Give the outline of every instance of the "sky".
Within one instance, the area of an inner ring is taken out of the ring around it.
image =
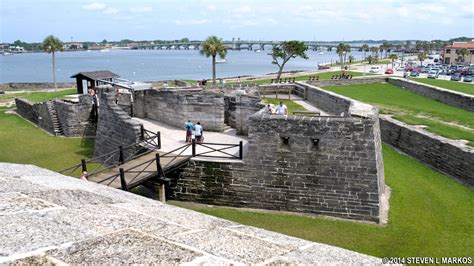
[[[461,36],[474,37],[474,0],[468,0],[298,0],[274,1],[266,0],[151,0],[91,0],[0,0],[0,42],[12,42],[18,39],[27,42],[40,42],[48,35],[52,34],[65,41],[93,41],[130,39],[137,40],[172,40],[186,37],[192,40],[201,40],[211,35],[215,35],[228,41],[235,37],[244,40],[307,40],[330,41],[372,39],[402,40],[411,39],[421,40],[448,39]]]

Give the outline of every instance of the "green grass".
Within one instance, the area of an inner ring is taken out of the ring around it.
[[[470,130],[455,126],[453,126],[429,119],[423,118],[418,117],[410,115],[395,115],[394,118],[401,121],[411,125],[424,125],[429,127],[426,130],[444,137],[452,139],[462,139],[470,141],[467,144],[474,147],[474,130]]]
[[[278,104],[279,106],[280,101],[283,101],[285,105],[286,105],[288,109],[288,113],[291,115],[292,114],[296,111],[306,111],[306,108],[293,101],[289,100],[279,99],[265,98],[263,101],[264,104],[273,104],[275,108]]]
[[[334,71],[330,72],[323,72],[310,75],[294,75],[296,82],[297,81],[307,81],[310,76],[319,76],[319,79],[322,80],[330,79],[330,78],[335,75],[339,75],[343,72],[341,71]],[[241,84],[267,84],[271,82],[271,79],[258,79],[256,80],[246,80],[241,82]],[[362,76],[363,74],[362,72],[346,71],[344,72],[349,75],[353,75],[353,77]],[[225,84],[239,84],[236,82],[229,82]],[[370,74],[365,73],[368,75]]]
[[[390,201],[389,221],[386,226],[320,218],[315,218],[296,215],[269,213],[261,213],[222,208],[213,208],[191,207],[197,211],[244,224],[258,227],[313,241],[329,244],[380,257],[399,257],[418,256],[435,257],[458,256],[472,256],[472,249],[474,241],[474,193],[470,188],[466,187],[410,158],[397,152],[388,146],[383,146],[386,182],[392,189]],[[176,204],[181,206],[190,207],[185,204]]]
[[[470,84],[456,81],[444,80],[435,79],[421,78],[415,78],[417,79],[412,79],[415,81],[435,86],[455,91],[461,92],[467,94],[474,95],[474,84]]]
[[[16,98],[21,98],[26,99],[33,102],[42,102],[54,99],[62,98],[67,95],[74,94],[76,93],[76,89],[68,89],[64,90],[61,90],[49,92],[27,92],[11,94],[4,94],[0,95],[0,103],[3,102],[7,102],[12,101]]]
[[[32,164],[55,171],[80,163],[81,158],[89,159],[93,152],[94,144],[93,139],[68,138],[51,136],[33,125],[26,120],[14,114],[8,114],[1,110],[0,111],[0,161],[4,162]]]
[[[373,84],[350,85],[342,86],[326,86],[324,89],[352,98],[378,106],[383,113],[399,115],[419,115],[428,117],[433,120],[438,120],[448,122],[454,122],[468,127],[474,129],[474,117],[473,112],[451,106],[416,94],[391,84],[385,83],[375,83]]]

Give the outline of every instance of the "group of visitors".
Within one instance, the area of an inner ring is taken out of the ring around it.
[[[189,122],[185,123],[186,137],[186,141],[189,145],[191,143],[193,134],[193,129],[194,131],[194,135],[197,142],[198,143],[202,143],[204,139],[203,134],[203,129],[200,122],[199,121],[194,125],[190,120],[187,121]]]
[[[275,108],[275,112],[274,113],[272,107],[268,104],[266,108],[267,113],[270,114],[284,115],[288,115],[288,109],[286,105],[285,105],[283,101],[280,101],[279,105]]]

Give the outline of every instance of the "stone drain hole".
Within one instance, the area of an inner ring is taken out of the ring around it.
[[[314,149],[318,149],[319,147],[319,145],[320,139],[310,139],[312,140],[313,148]]]
[[[289,141],[290,137],[281,137],[281,143],[280,148],[281,150],[290,151]]]

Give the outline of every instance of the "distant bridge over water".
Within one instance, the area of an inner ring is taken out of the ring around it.
[[[263,51],[266,49],[271,49],[276,46],[282,43],[282,41],[261,41],[251,40],[247,41],[239,40],[234,40],[230,41],[223,41],[223,42],[227,49],[234,50],[259,50]],[[161,44],[155,44],[139,45],[134,47],[134,49],[144,49],[167,50],[198,50],[201,48],[203,41],[192,41],[188,42],[181,42]],[[311,50],[316,51],[331,51],[336,48],[339,42],[328,42],[308,41],[304,41],[305,45]],[[362,43],[358,44],[350,44],[352,50],[362,51]],[[368,46],[375,46],[375,44],[371,44],[373,45]]]

